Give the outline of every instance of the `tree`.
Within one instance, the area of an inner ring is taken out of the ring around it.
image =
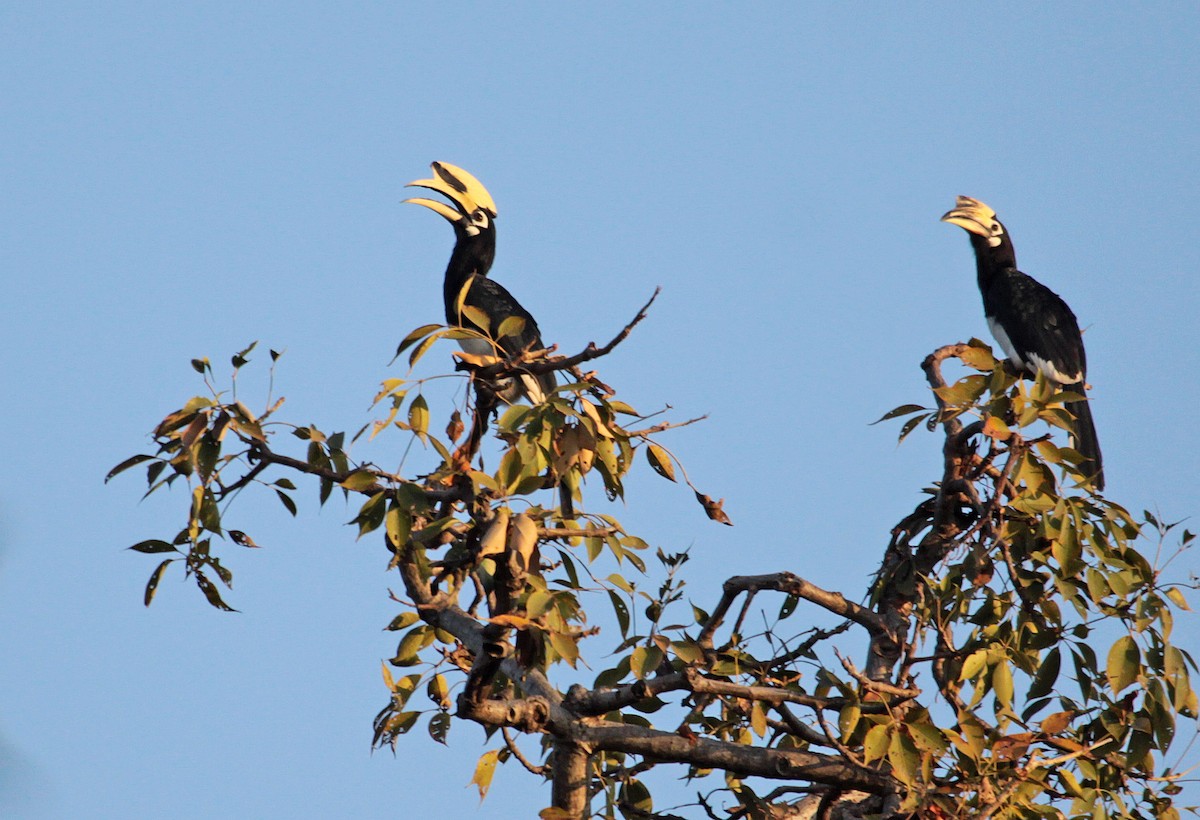
[[[1073,423],[1063,404],[1079,398],[1042,381],[1023,382],[978,341],[941,347],[923,361],[932,406],[903,405],[880,419],[903,419],[900,439],[922,426],[939,433],[943,464],[925,499],[892,530],[876,578],[860,604],[842,591],[822,589],[792,572],[736,577],[685,602],[686,553],[654,552],[610,515],[581,513],[572,519],[538,500],[561,481],[578,494],[586,475],[617,499],[640,450],[655,473],[690,487],[710,519],[729,524],[721,504],[693,487],[677,457],[655,439],[678,424],[648,421],[581,365],[610,353],[646,315],[649,304],[609,344],[566,356],[536,350],[513,360],[456,353],[471,386],[459,406],[437,409],[446,433],[436,434],[426,385],[410,371],[439,340],[461,338],[470,331],[426,324],[403,339],[410,375],[386,381],[374,399],[387,416],[350,437],[278,420],[282,398],[255,414],[233,392],[218,391],[209,359],[192,360],[209,392],[191,399],[155,427],[156,453],[129,457],[108,476],[144,464],[150,493],[182,483],[190,488],[184,527],[171,538],[141,541],[130,549],[162,558],[145,587],[148,606],[164,573],[178,565],[218,610],[232,578],[222,545],[256,546],[246,533],[225,529],[232,499],[246,489],[266,490],[296,516],[295,479],[316,480],[322,504],[337,490],[364,499],[354,521],[360,536],[380,530],[405,593],[388,628],[401,634],[396,654],[383,668],[387,702],[375,720],[375,744],[394,747],[420,723],[441,743],[458,719],[482,724],[494,746],[481,757],[472,780],[485,795],[496,765],[513,760],[552,785],[544,818],[658,817],[644,774],[655,767],[680,766],[700,786],[695,806],[708,817],[1177,817],[1178,774],[1165,762],[1178,718],[1200,712],[1189,679],[1195,660],[1171,641],[1174,613],[1187,607],[1181,586],[1165,579],[1164,540],[1188,547],[1195,535],[1145,514],[1142,522],[1094,491],[1077,471],[1081,455],[1055,444],[1053,433]],[[426,463],[404,476],[351,458],[355,441],[399,432],[419,444]],[[554,371],[573,379],[542,405],[499,407],[494,385],[513,374]],[[582,654],[617,660],[586,685],[572,680]],[[493,423],[500,455],[495,470],[484,471],[480,452]],[[303,457],[287,455],[277,443],[286,431],[307,444]],[[234,385],[255,345],[232,357]],[[966,373],[948,384],[942,366],[954,359]],[[612,618],[617,636],[596,629],[600,617]],[[832,618],[827,629],[788,624]],[[522,734],[542,741],[539,760]]]

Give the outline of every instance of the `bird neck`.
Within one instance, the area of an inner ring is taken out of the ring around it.
[[[446,270],[444,281],[444,297],[448,321],[452,324],[457,322],[457,317],[451,315],[453,306],[458,299],[464,285],[472,275],[487,276],[494,258],[494,244],[467,239],[456,244]]]
[[[1010,240],[1005,235],[1001,245],[992,248],[984,238],[972,235],[971,240],[976,254],[978,284],[985,292],[995,275],[1006,269],[1016,269],[1015,251]]]

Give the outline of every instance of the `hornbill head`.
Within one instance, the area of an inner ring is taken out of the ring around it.
[[[1011,249],[1011,240],[1004,226],[996,217],[996,212],[983,202],[961,195],[956,198],[956,207],[942,216],[941,221],[960,226],[970,234],[973,246],[979,251],[985,248],[998,249],[1006,246]]]
[[[441,201],[424,198],[411,198],[404,201],[424,206],[438,213],[450,222],[460,240],[481,236],[494,236],[494,221],[497,213],[495,203],[486,188],[472,175],[459,167],[443,162],[432,162],[434,178],[411,181],[405,187],[422,187],[444,195],[453,203],[454,208]]]

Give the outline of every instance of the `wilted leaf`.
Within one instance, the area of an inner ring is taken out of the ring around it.
[[[1022,757],[1036,736],[1031,733],[1020,733],[999,738],[993,745],[993,754],[997,760],[1014,760]]]
[[[710,496],[701,493],[696,490],[695,494],[698,501],[704,508],[707,515],[710,519],[732,527],[732,522],[728,516],[723,510],[723,498],[718,501],[713,501]]]
[[[461,417],[461,413],[457,409],[452,412],[451,418],[446,428],[446,435],[451,443],[455,442],[462,434],[464,430],[464,424]]]
[[[1058,735],[1065,731],[1070,724],[1076,713],[1071,710],[1066,710],[1051,714],[1041,721],[1040,730],[1047,735],[1054,736]]]

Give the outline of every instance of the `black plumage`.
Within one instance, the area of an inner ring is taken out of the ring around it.
[[[528,352],[545,349],[536,320],[505,287],[488,277],[496,252],[496,206],[486,188],[468,172],[449,163],[433,162],[434,177],[408,184],[438,192],[450,200],[454,207],[438,200],[419,198],[405,200],[430,208],[448,220],[454,229],[456,242],[445,272],[443,292],[447,325],[475,330],[481,337],[459,340],[460,346],[469,354],[518,360]],[[558,383],[552,371],[538,374],[524,373],[493,385],[495,397],[508,404],[524,399],[535,405],[544,402],[553,392]],[[565,480],[560,480],[560,512],[565,519],[574,517],[572,489]],[[473,440],[477,442],[494,402],[490,399],[475,411],[482,416],[473,427]]]
[[[1065,301],[1050,289],[1018,269],[1011,236],[989,206],[968,197],[959,196],[954,209],[942,216],[942,220],[959,226],[967,230],[976,258],[978,283],[983,301],[985,316],[993,335],[1015,367],[1031,373],[1039,372],[1065,390],[1085,396],[1087,367],[1085,349],[1076,317]],[[1094,488],[1102,491],[1105,485],[1101,453],[1089,402],[1084,400],[1065,403],[1067,410],[1075,417],[1074,446],[1084,458],[1081,471],[1091,477]]]
[[[408,185],[428,188],[443,194],[454,204],[453,208],[440,201],[421,198],[406,200],[433,209],[450,222],[455,232],[456,242],[445,273],[443,292],[447,324],[477,331],[485,338],[460,340],[460,346],[469,353],[514,359],[529,351],[544,349],[537,322],[506,288],[488,277],[496,251],[495,205],[486,189],[469,173],[448,163],[434,162],[435,178],[415,181]],[[525,375],[498,385],[497,396],[508,404],[523,398],[535,404],[542,402],[554,389],[556,382],[552,372],[535,375]]]

